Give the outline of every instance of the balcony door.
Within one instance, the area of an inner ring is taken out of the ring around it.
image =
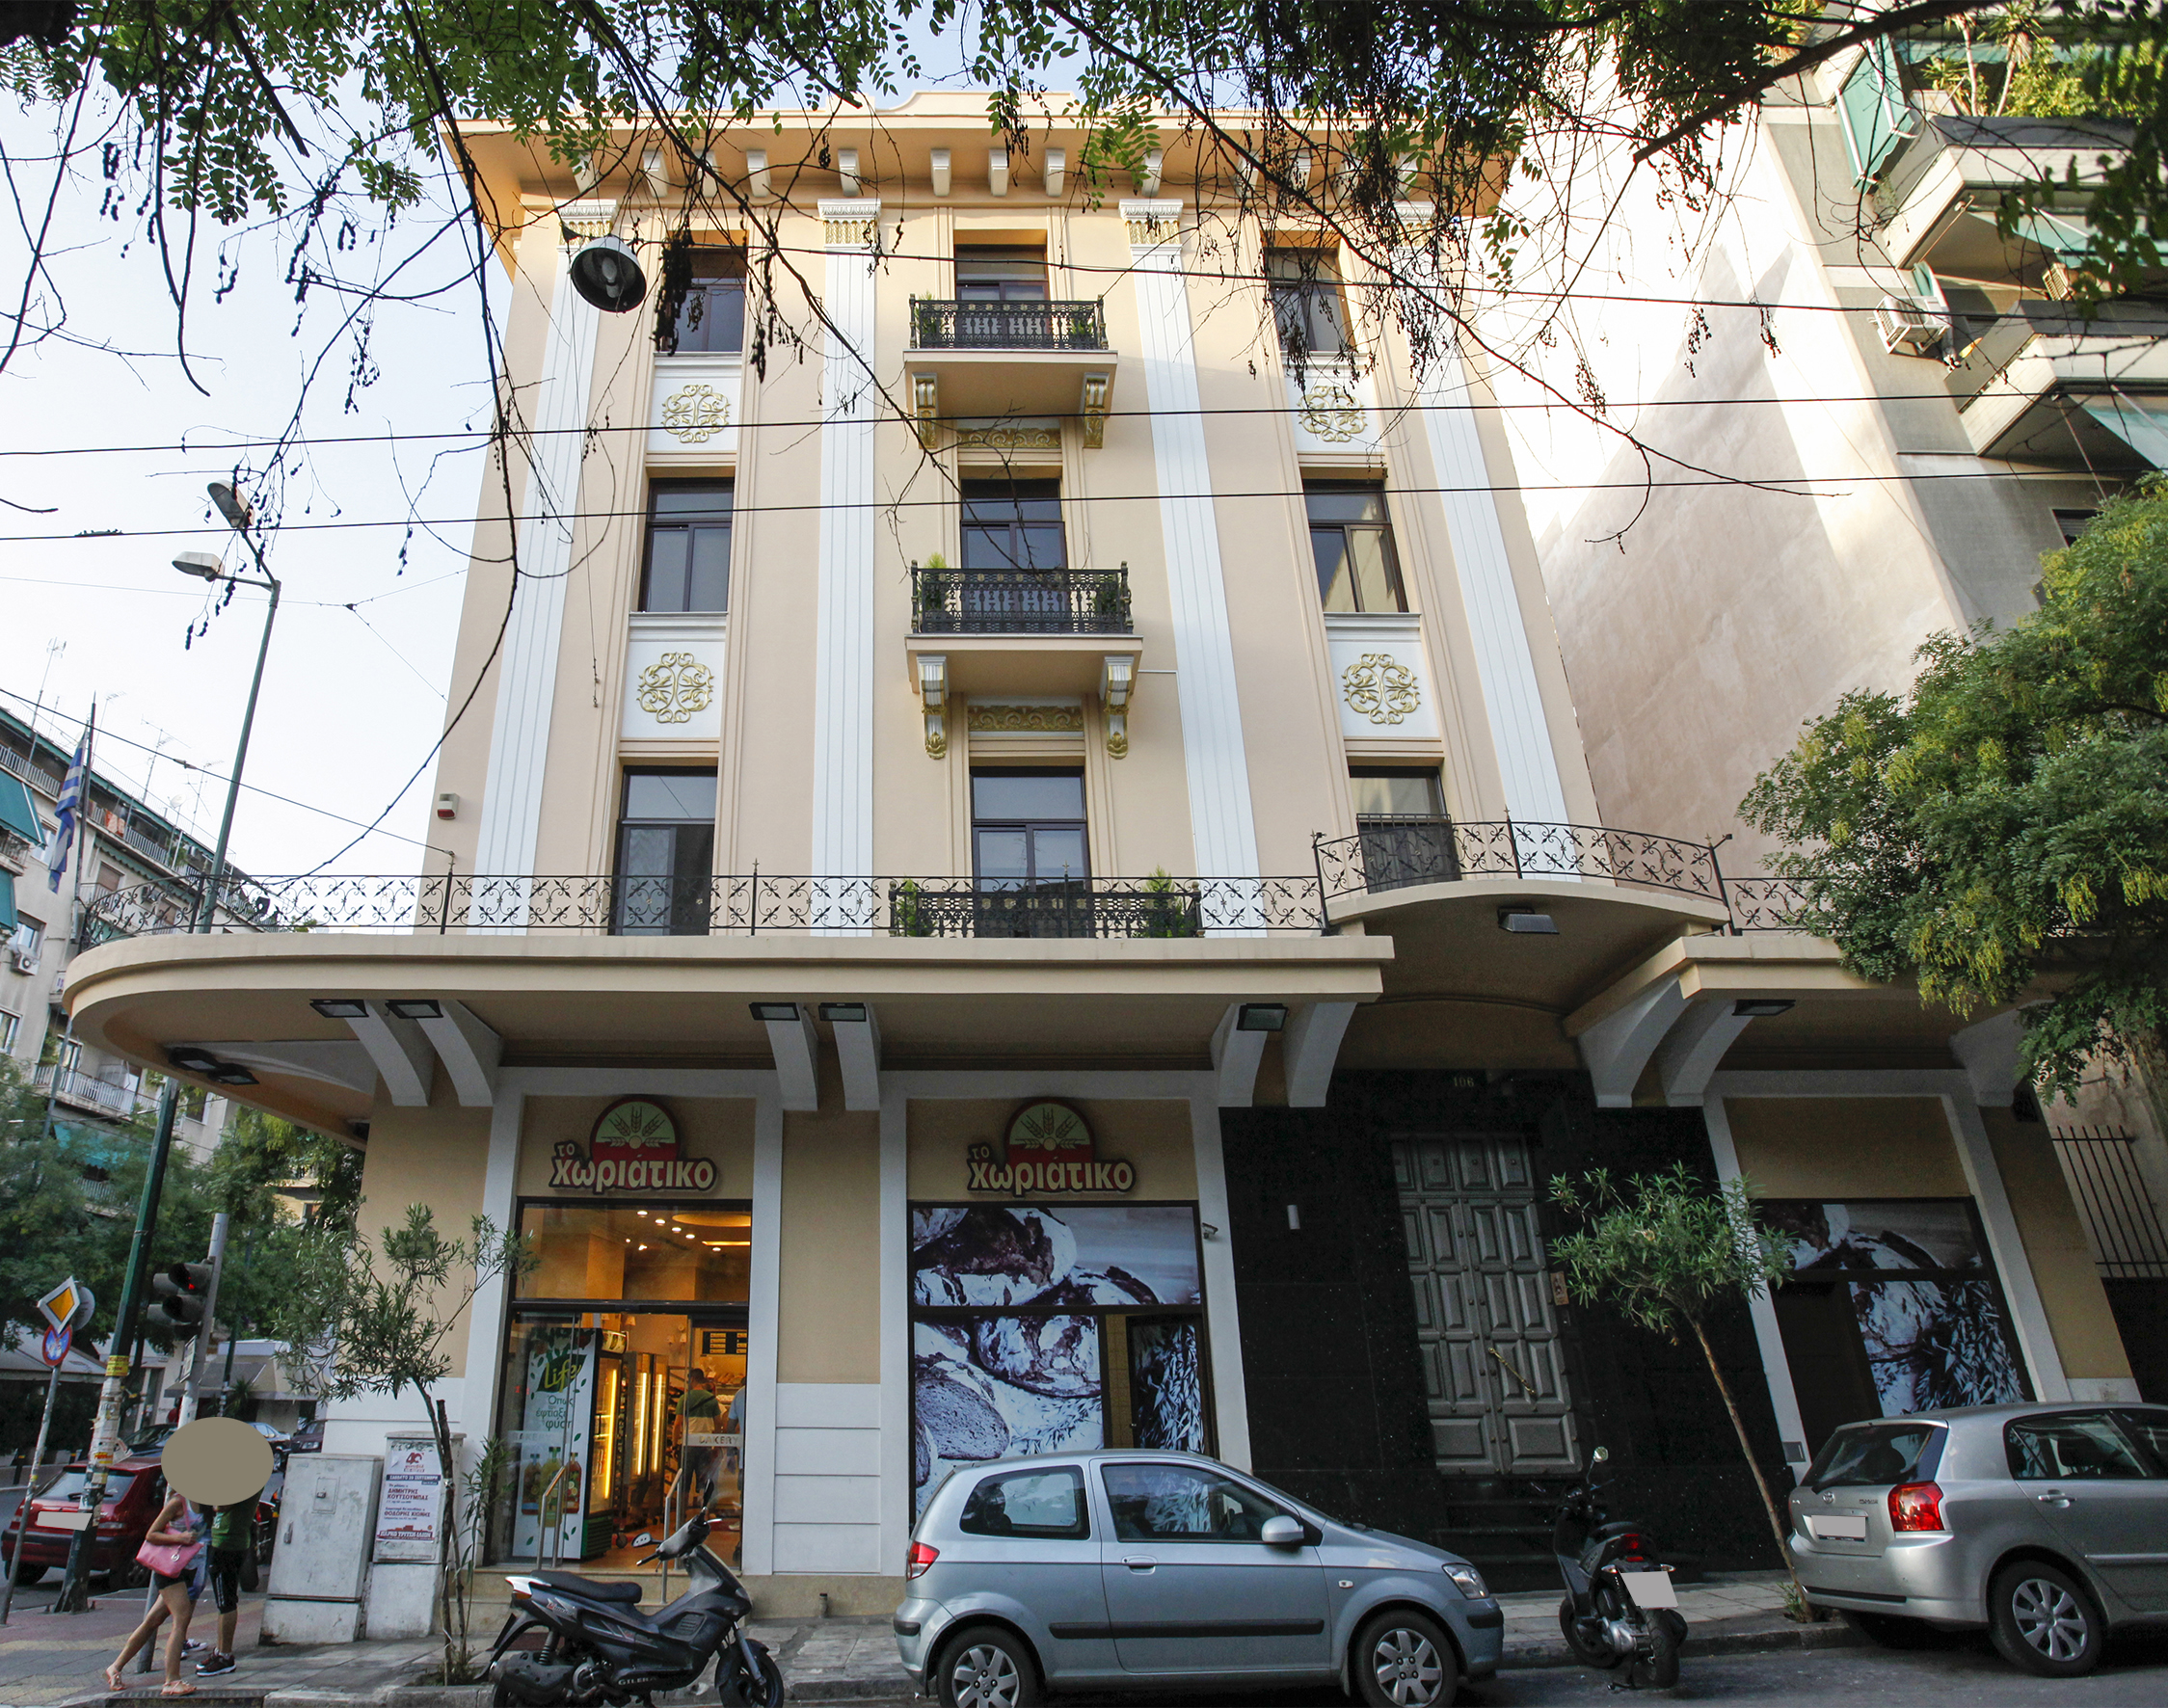
[[[1083,777],[1077,770],[989,769],[973,774],[974,857],[974,935],[1067,936],[1091,934],[1089,870]]]
[[[627,772],[620,822],[612,929],[619,935],[704,935],[709,927],[717,774],[712,770],[635,770]]]
[[[958,302],[973,304],[1044,304],[1048,299],[1048,276],[1044,249],[1021,247],[959,246],[954,254]]]
[[[1438,770],[1427,767],[1352,767],[1351,781],[1367,889],[1372,892],[1456,880],[1459,876],[1452,825],[1444,813]]]

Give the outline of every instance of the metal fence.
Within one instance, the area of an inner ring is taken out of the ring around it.
[[[910,308],[914,349],[1057,350],[1101,352],[1109,348],[1102,301],[988,302],[911,298]]]
[[[2138,1162],[2135,1134],[2089,1128],[2053,1133],[2054,1148],[2094,1248],[2101,1276],[2114,1279],[2168,1279],[2168,1234]]]
[[[1352,893],[1380,893],[1420,884],[1495,877],[1600,879],[1721,901],[1726,892],[1710,846],[1657,835],[1593,826],[1511,820],[1471,822],[1437,818],[1368,818],[1354,836],[1316,841],[1320,885],[1326,899]]]
[[[1126,563],[1117,570],[967,570],[911,567],[914,632],[930,634],[1022,633],[1129,634],[1132,630],[1131,603]]]

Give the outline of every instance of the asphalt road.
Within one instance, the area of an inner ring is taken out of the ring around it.
[[[1965,1708],[2051,1704],[2056,1708],[2155,1708],[2168,1701],[2168,1636],[2119,1641],[2099,1672],[2074,1682],[2045,1679],[2012,1669],[1979,1638],[1952,1637],[1924,1651],[1897,1652],[1860,1647],[1780,1655],[1696,1657],[1690,1645],[1683,1656],[1681,1682],[1673,1691],[1642,1693],[1626,1702],[1752,1703],[1772,1708],[1854,1708],[1860,1704],[1964,1704]],[[1617,1704],[1622,1698],[1611,1689],[1612,1674],[1587,1669],[1564,1668],[1511,1672],[1462,1690],[1461,1708],[1516,1708],[1539,1704]],[[1322,1708],[1346,1701],[1336,1691],[1213,1694],[1163,1698],[1169,1708]],[[1144,1708],[1141,1696],[1061,1697],[1064,1708]]]

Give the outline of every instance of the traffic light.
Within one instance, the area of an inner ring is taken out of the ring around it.
[[[178,1263],[155,1270],[151,1282],[154,1296],[147,1313],[153,1323],[172,1329],[185,1339],[201,1331],[215,1279],[215,1265],[208,1262],[192,1264]]]

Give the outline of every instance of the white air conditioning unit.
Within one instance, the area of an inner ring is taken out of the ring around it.
[[[9,950],[10,962],[15,972],[26,974],[34,974],[38,969],[40,958],[37,951],[11,944]]]
[[[1926,308],[1911,298],[1885,295],[1875,312],[1877,328],[1887,350],[1893,354],[1902,352],[1918,356],[1933,356],[1939,353],[1948,330],[1948,321],[1940,312]]]

